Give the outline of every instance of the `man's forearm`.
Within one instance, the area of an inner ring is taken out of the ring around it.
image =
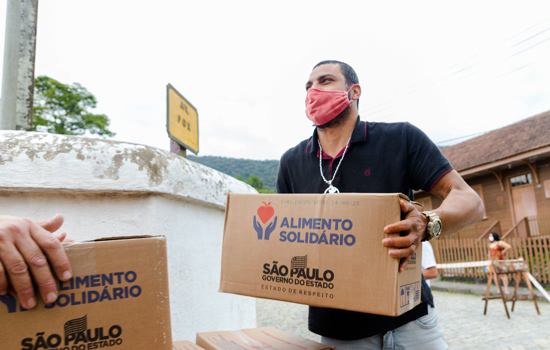
[[[482,220],[484,213],[484,207],[482,202],[478,195],[473,190],[467,191],[462,190],[460,191],[452,191],[449,195],[443,202],[439,208],[433,211],[440,217],[442,224],[442,234],[450,234],[455,233],[465,228]]]
[[[438,271],[436,267],[434,265],[433,267],[423,270],[422,273],[424,275],[425,279],[433,279],[438,277]]]
[[[477,194],[460,176],[455,170],[445,175],[432,189],[431,193],[440,196],[443,200],[441,206],[433,211],[439,216],[442,222],[442,234],[450,234],[455,233],[481,220],[484,214],[484,207],[480,198]]]

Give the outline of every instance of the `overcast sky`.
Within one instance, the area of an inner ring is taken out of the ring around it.
[[[111,120],[111,130],[117,133],[115,139],[169,150],[169,141],[166,129],[166,86],[169,82],[199,110],[199,154],[258,159],[278,159],[284,151],[310,136],[313,130],[304,113],[305,83],[313,66],[321,60],[334,59],[349,63],[358,73],[363,93],[359,103],[362,120],[384,122],[409,121],[422,129],[437,143],[502,127],[550,109],[550,1],[321,1],[211,1],[41,0],[39,6],[35,75],[47,75],[64,83],[79,82],[98,98],[97,113],[106,113]],[[6,0],[0,2],[0,40],[3,48]]]

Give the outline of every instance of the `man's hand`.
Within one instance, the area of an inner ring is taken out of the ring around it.
[[[10,216],[0,216],[0,295],[6,295],[10,286],[14,290],[24,308],[31,309],[36,306],[37,302],[34,291],[31,275],[39,289],[42,300],[47,303],[53,303],[58,297],[55,280],[50,269],[50,265],[58,278],[63,281],[70,279],[72,275],[70,264],[61,242],[67,237],[65,232],[55,236],[51,234],[60,228],[64,220],[62,215],[58,214],[47,221],[37,222],[28,219]]]
[[[433,211],[439,216],[442,222],[442,234],[449,234],[457,232],[481,220],[484,214],[484,207],[480,198],[454,169],[453,169],[438,180],[429,192],[443,199],[441,205]],[[407,236],[386,238],[382,241],[384,245],[394,249],[389,251],[390,256],[401,259],[399,270],[401,273],[410,260],[410,258],[420,244],[423,237],[426,233],[426,227],[428,223],[427,217],[419,212],[413,204],[400,201],[401,212],[406,213],[404,220],[389,225],[384,228],[386,233],[396,233],[405,232]]]
[[[385,246],[392,248],[398,248],[389,250],[389,255],[392,257],[401,259],[399,268],[399,272],[402,272],[407,265],[417,248],[422,244],[421,242],[426,232],[426,228],[428,220],[423,214],[419,212],[413,204],[400,200],[401,211],[406,214],[404,220],[389,225],[384,228],[384,232],[389,233],[398,233],[405,232],[405,236],[385,238],[382,242]]]

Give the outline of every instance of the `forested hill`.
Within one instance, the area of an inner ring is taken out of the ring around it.
[[[256,160],[237,158],[232,158],[213,156],[198,156],[188,155],[189,160],[205,165],[219,171],[235,177],[239,177],[245,181],[251,176],[258,176],[262,180],[264,188],[275,190],[276,180],[279,162],[278,160]]]

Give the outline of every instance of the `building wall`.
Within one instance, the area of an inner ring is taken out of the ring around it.
[[[7,131],[0,131],[0,210],[2,214],[22,216],[37,220],[43,220],[61,212],[66,219],[62,229],[73,239],[84,240],[116,236],[141,235],[165,235],[167,240],[172,332],[174,340],[194,340],[197,332],[256,327],[255,298],[218,293],[219,285],[225,204],[227,192],[256,193],[254,189],[240,181],[199,164],[194,163],[169,152],[145,146],[118,142],[48,134]]]
[[[550,216],[550,160],[539,164],[537,162],[537,168],[540,180],[540,186],[535,187],[535,193],[537,201],[539,215]]]

